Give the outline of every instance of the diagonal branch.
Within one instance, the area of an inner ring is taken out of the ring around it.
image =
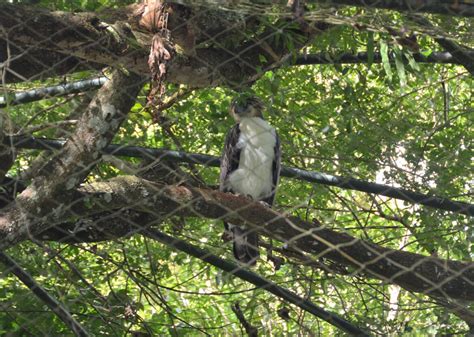
[[[443,48],[452,55],[453,59],[459,64],[463,65],[469,72],[474,77],[474,50],[459,45],[454,41],[441,35],[434,37],[434,40]],[[437,30],[435,26],[427,19],[420,15],[409,15],[408,17],[415,22],[420,25],[427,28],[431,31],[433,30]],[[474,8],[473,4],[470,5]]]
[[[323,257],[332,261],[351,267],[354,273],[364,273],[388,283],[396,284],[408,290],[434,296],[474,301],[474,263],[449,260],[386,248],[328,228],[317,221],[310,223],[293,216],[287,216],[245,198],[212,190],[158,184],[130,176],[122,176],[109,181],[89,184],[80,189],[80,193],[74,201],[69,216],[87,216],[106,211],[129,209],[152,214],[159,220],[171,216],[195,217],[224,220],[237,225],[249,226],[264,235],[282,242],[289,248],[309,254],[316,258]],[[5,238],[0,235],[0,244],[4,244]]]
[[[240,307],[240,306],[239,302],[235,302],[231,307],[231,309],[234,313],[238,319],[240,323],[244,328],[248,336],[249,337],[258,337],[258,329],[250,324],[245,317]]]
[[[77,127],[62,149],[51,158],[45,166],[41,168],[29,187],[19,195],[13,205],[0,211],[0,236],[3,240],[0,248],[12,245],[28,238],[30,234],[38,233],[54,225],[47,219],[57,217],[65,212],[67,208],[67,193],[82,182],[96,163],[100,160],[101,152],[110,142],[128,113],[142,84],[141,79],[138,75],[127,75],[119,71],[114,71],[110,79],[97,93],[79,122]]]
[[[27,286],[36,297],[53,311],[69,328],[76,336],[85,337],[89,336],[88,332],[84,329],[80,323],[75,320],[65,306],[49,294],[41,285],[37,283],[31,275],[30,275],[9,256],[3,252],[0,251],[0,260],[8,269],[6,270],[13,274],[26,286]]]
[[[142,233],[150,238],[160,242],[176,250],[182,251],[203,261],[211,264],[220,269],[230,273],[235,276],[253,284],[273,294],[282,299],[299,307],[315,316],[320,318],[344,331],[353,335],[362,336],[369,336],[365,332],[337,315],[337,314],[329,312],[315,305],[310,301],[302,298],[286,289],[277,285],[270,281],[265,279],[254,273],[228,261],[224,260],[209,252],[179,239],[168,235],[156,230],[147,230]]]
[[[281,174],[282,176],[294,178],[300,180],[352,190],[381,195],[397,199],[406,201],[413,204],[419,204],[434,208],[453,212],[470,216],[474,216],[474,204],[451,200],[447,198],[426,194],[386,185],[369,182],[349,177],[344,177],[291,167],[283,166]],[[162,160],[167,160],[179,163],[180,162],[199,164],[212,167],[219,167],[219,158],[214,156],[176,151],[159,148],[150,148],[134,146],[126,146],[117,144],[113,144],[104,148],[103,152],[109,154],[120,156],[136,157],[150,159],[160,158]],[[62,148],[64,141],[60,140],[42,139],[24,136],[15,136],[11,138],[14,147],[21,148],[50,150]]]

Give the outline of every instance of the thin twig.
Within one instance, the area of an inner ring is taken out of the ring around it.
[[[77,125],[77,120],[64,120],[62,121],[46,123],[38,125],[34,125],[25,129],[24,129],[20,132],[23,134],[32,134],[39,131],[44,131],[44,130],[61,128],[65,126]]]
[[[168,235],[156,230],[148,229],[141,233],[150,238],[160,242],[174,249],[184,252],[231,274],[255,285],[279,297],[288,302],[293,304],[336,327],[351,334],[359,336],[369,336],[366,332],[335,314],[327,311],[317,306],[310,301],[302,298],[285,288],[279,286],[272,282],[261,277],[255,273],[245,269],[235,264],[220,258],[207,251],[186,242],[182,240]]]
[[[258,335],[258,329],[250,324],[245,317],[242,311],[238,302],[235,302],[232,306],[231,304],[231,309],[237,317],[240,323],[244,328],[246,332],[249,337],[257,337]]]

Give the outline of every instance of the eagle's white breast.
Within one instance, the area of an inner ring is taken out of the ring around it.
[[[272,191],[272,182],[273,178],[272,169],[272,164],[275,156],[276,134],[275,130],[269,123],[262,119],[257,117],[249,117],[241,119],[239,126],[240,130],[240,134],[238,142],[236,146],[241,149],[240,159],[238,169],[229,175],[228,183],[234,192],[245,195],[249,195],[255,200],[260,200],[269,196]]]

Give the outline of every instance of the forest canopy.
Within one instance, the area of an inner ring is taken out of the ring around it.
[[[390,336],[474,334],[474,234],[473,171],[474,5],[469,1],[252,1],[13,0],[0,2],[0,334],[8,336],[124,336],[273,335],[328,336],[333,335]],[[244,101],[254,96],[263,102],[263,117],[277,131],[281,145],[281,174],[273,207],[244,195],[219,189],[219,163],[227,133],[235,123],[229,114],[231,103]],[[231,240],[224,233],[224,221],[250,229],[260,236],[258,262],[252,267],[235,261]]]

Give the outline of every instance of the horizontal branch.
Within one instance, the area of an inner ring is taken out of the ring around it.
[[[6,96],[0,96],[0,108],[37,101],[54,97],[64,96],[76,93],[84,92],[100,88],[107,81],[107,77],[103,76],[104,77],[98,77],[93,79],[77,81],[59,85],[34,89],[18,93],[13,93]]]
[[[369,335],[356,326],[343,319],[336,314],[327,311],[317,306],[310,301],[299,296],[285,288],[279,286],[272,282],[261,277],[255,273],[245,269],[235,264],[220,258],[213,254],[196,246],[190,244],[180,239],[168,235],[156,230],[146,230],[141,233],[150,238],[160,242],[176,250],[184,252],[231,274],[273,294],[282,299],[297,306],[311,314],[322,319],[332,325],[350,334],[358,336],[367,336]]]
[[[106,211],[111,212],[115,210],[132,210],[151,214],[158,222],[169,216],[195,217],[222,220],[238,225],[245,225],[264,235],[284,243],[286,247],[308,254],[316,259],[323,258],[351,267],[354,274],[367,274],[388,283],[393,283],[411,291],[439,297],[474,301],[474,263],[449,260],[386,248],[328,228],[316,221],[311,223],[292,216],[286,216],[257,202],[252,201],[244,197],[212,190],[159,184],[131,176],[121,176],[105,182],[90,183],[80,188],[69,209],[70,218],[76,219]],[[134,229],[138,232],[149,226],[150,222],[145,217],[143,221],[134,221]],[[3,242],[3,234],[0,230],[0,246]],[[43,239],[38,233],[33,233],[37,238]],[[63,223],[68,218],[61,216]],[[70,236],[74,234],[64,233]]]
[[[303,24],[297,29],[282,19],[282,30],[291,29],[292,35],[298,36],[291,45],[278,43],[275,30],[262,24],[259,20],[248,20],[239,14],[218,8],[204,8],[192,4],[188,6],[169,4],[166,6],[168,13],[167,28],[171,33],[170,45],[167,51],[177,55],[166,62],[166,81],[170,83],[186,84],[194,88],[222,85],[237,87],[251,83],[263,75],[262,69],[274,68],[324,30],[328,29],[330,25],[325,23],[311,23],[310,30],[308,24]],[[5,29],[0,30],[0,61],[8,70],[6,80],[24,77],[37,77],[29,71],[28,76],[22,75],[25,70],[19,67],[25,63],[17,61],[27,53],[20,50],[43,50],[57,53],[57,58],[61,60],[61,54],[89,63],[116,66],[120,65],[137,74],[149,74],[148,56],[154,31],[145,25],[137,11],[142,6],[138,4],[108,10],[106,13],[92,12],[71,13],[65,12],[54,12],[43,9],[0,3],[0,20]],[[9,58],[1,57],[8,54],[10,45],[18,46],[18,54],[14,51]],[[241,29],[255,33],[247,42]],[[48,59],[43,62],[40,52],[36,63],[48,63]],[[234,41],[237,36],[238,40],[232,45],[222,43],[226,40]]]
[[[360,52],[355,54],[348,53],[332,54],[325,53],[311,54],[298,56],[293,64],[296,65],[329,64],[365,64],[369,62],[368,52]],[[433,52],[426,56],[421,53],[413,53],[412,55],[415,61],[419,63],[429,63],[452,64],[464,64],[459,60],[455,58],[450,52]],[[374,52],[373,57],[373,63],[382,63],[382,57],[379,52]],[[389,62],[395,62],[395,57],[391,54],[389,54]],[[470,53],[474,58],[474,52]]]
[[[474,16],[474,6],[471,1],[467,0],[306,0],[306,3],[311,3],[324,6],[351,6],[380,9],[385,9],[413,13],[429,13],[456,16],[462,16],[469,17]],[[269,7],[278,4],[285,6],[288,4],[289,0],[256,1],[257,5],[255,8],[248,6],[248,0],[227,0],[221,2],[230,6],[237,6],[243,2],[242,11],[263,11]],[[200,5],[205,4],[209,6],[216,6],[216,0],[199,0]],[[187,0],[181,0],[180,3],[193,4],[195,1]]]
[[[18,93],[13,93],[6,97],[0,95],[0,108],[10,106],[56,97],[64,96],[74,93],[83,92],[99,88],[106,81],[106,77],[98,77],[93,79],[77,81],[59,85],[30,90]],[[361,52],[356,54],[344,53],[322,53],[302,55],[298,56],[295,61],[288,64],[289,65],[339,64],[363,64],[368,63],[368,52]],[[449,52],[433,52],[427,56],[421,53],[415,53],[412,55],[415,61],[421,63],[459,64],[464,64],[460,60],[456,58]],[[382,59],[381,54],[377,52],[373,56],[372,63],[381,63]],[[395,62],[395,59],[391,53],[389,57],[390,62]],[[474,52],[468,53],[473,58]]]
[[[474,6],[472,2],[468,0],[386,0],[308,0],[308,3],[314,3],[334,6],[335,5],[343,5],[369,8],[386,9],[403,12],[416,13],[430,13],[447,15],[471,17],[474,16]]]
[[[2,80],[6,83],[28,82],[42,80],[54,77],[60,77],[72,73],[83,71],[89,71],[93,70],[98,71],[105,66],[92,61],[85,62],[78,58],[62,53],[51,50],[36,48],[30,45],[29,46],[9,43],[8,39],[4,40],[0,39],[0,67],[4,72]],[[10,55],[9,59],[6,55]]]
[[[6,97],[0,96],[0,108],[15,105],[36,101],[53,97],[68,95],[74,93],[83,92],[99,88],[105,81],[107,77],[99,77],[89,80],[84,80],[42,88],[30,90],[18,93],[14,93]],[[346,53],[331,53],[333,54],[324,53],[301,55],[290,65],[336,64],[364,64],[368,62],[368,53],[364,52],[354,54]],[[420,53],[414,53],[413,57],[416,62],[423,63],[463,64],[449,52],[433,52],[427,56]],[[381,63],[382,59],[381,54],[377,52],[373,56],[373,63]],[[393,55],[389,55],[389,61],[395,62]],[[471,58],[474,58],[474,52],[471,52]]]
[[[474,216],[474,205],[467,203],[457,201],[453,201],[447,198],[424,194],[400,188],[396,188],[388,185],[372,183],[353,178],[336,176],[324,173],[304,170],[292,167],[283,166],[281,172],[282,176],[289,177],[304,181],[353,190],[380,195],[406,201],[415,204],[419,204],[437,209],[449,211],[470,216]],[[134,146],[126,146],[113,144],[106,147],[103,151],[105,153],[120,156],[137,157],[153,159],[158,158],[178,162],[183,162],[199,164],[216,167],[220,166],[220,158],[208,155],[188,153],[180,151],[175,151],[158,148],[150,148]],[[65,141],[60,140],[42,139],[32,137],[20,136],[14,136],[4,140],[16,148],[22,148],[48,150],[61,149]]]

